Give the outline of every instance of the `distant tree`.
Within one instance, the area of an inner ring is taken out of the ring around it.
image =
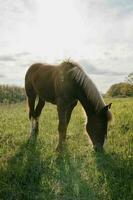
[[[111,86],[107,92],[107,95],[113,97],[117,96],[118,97],[133,97],[133,84],[125,83],[117,83],[119,84],[115,84]]]
[[[4,85],[0,85],[0,103],[14,103],[23,101],[27,98],[26,97],[25,93],[24,88],[19,87],[15,86]]]
[[[126,82],[130,84],[133,84],[133,72],[129,74],[125,79]]]

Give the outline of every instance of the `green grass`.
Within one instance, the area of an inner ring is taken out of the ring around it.
[[[112,110],[115,119],[112,125],[110,123],[108,134],[108,139],[105,145],[105,154],[95,153],[88,141],[88,137],[85,133],[85,118],[81,106],[79,105],[75,108],[67,133],[68,137],[64,152],[60,155],[55,152],[55,150],[58,140],[58,133],[57,129],[58,121],[56,107],[50,104],[46,105],[41,117],[40,124],[40,132],[37,141],[28,142],[29,132],[29,125],[28,116],[25,103],[12,105],[0,105],[0,200],[73,200],[133,200],[133,98],[126,98],[124,99],[106,99],[106,102],[113,102],[112,106]]]

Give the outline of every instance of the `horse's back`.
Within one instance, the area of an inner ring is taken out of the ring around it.
[[[48,83],[51,79],[57,78],[55,77],[60,76],[61,76],[62,73],[65,77],[67,73],[71,68],[75,67],[70,63],[64,62],[59,65],[55,66],[56,65],[51,65],[43,63],[36,63],[31,65],[27,71],[26,75],[25,76],[25,86],[33,84],[35,82],[39,82],[39,81],[41,82],[45,80],[47,80]]]
[[[48,70],[50,67],[51,69],[50,65],[39,63],[34,63],[36,64],[32,64],[29,68],[26,73],[25,80],[25,81],[29,81],[27,80],[33,77],[32,76],[36,75],[36,72],[37,74],[39,70],[40,72],[43,71]]]
[[[75,89],[73,86],[73,81],[70,75],[69,71],[70,71],[76,66],[72,63],[66,62],[64,62],[59,65],[53,65],[38,63],[31,65],[31,66],[28,70],[25,77],[25,87],[27,95],[27,96],[31,94],[31,91],[33,91],[40,97],[45,100],[50,102],[55,103],[58,98],[62,96],[63,98],[65,97],[69,99],[71,99],[71,96],[74,96],[75,92],[74,93]]]

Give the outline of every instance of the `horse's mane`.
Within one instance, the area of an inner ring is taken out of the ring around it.
[[[81,67],[80,65],[74,62],[66,61],[61,64],[67,64],[72,67],[70,69],[68,72],[69,73],[71,73],[72,77],[76,82],[80,84],[80,85],[83,89],[88,99],[92,104],[93,106],[94,104],[95,110],[96,112],[100,111],[105,105],[103,98],[98,90],[96,86],[87,74]]]

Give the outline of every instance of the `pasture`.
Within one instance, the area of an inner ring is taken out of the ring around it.
[[[56,153],[55,150],[58,140],[58,133],[57,129],[58,121],[56,107],[50,104],[46,104],[40,119],[40,132],[36,141],[28,142],[30,124],[29,124],[27,107],[25,102],[23,103],[8,105],[0,105],[0,200],[133,200],[133,98],[122,98],[120,99],[105,99],[106,103],[113,103],[111,109],[115,119],[113,123],[109,125],[108,132],[108,138],[105,147],[105,153],[103,154],[94,152],[89,142],[88,137],[85,132],[85,116],[80,104],[74,109],[67,133],[67,143],[64,152],[61,154]]]

